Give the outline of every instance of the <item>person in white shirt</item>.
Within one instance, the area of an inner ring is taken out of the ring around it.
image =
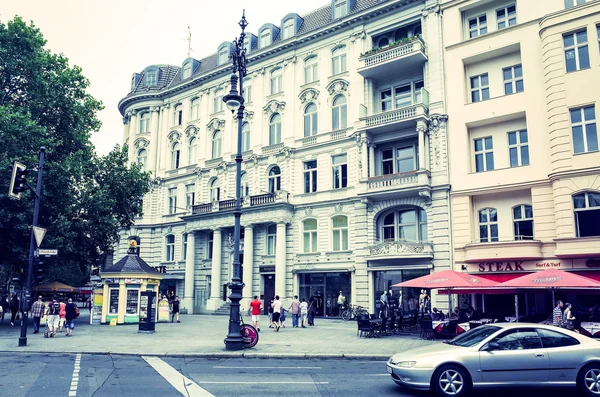
[[[308,303],[307,303],[305,298],[303,298],[301,303],[300,306],[301,324],[302,328],[305,328],[306,327],[306,323],[308,312]]]
[[[272,303],[273,313],[272,317],[272,321],[275,326],[275,332],[278,332],[281,325],[279,321],[280,321],[280,319],[282,304],[280,300],[278,295],[276,295],[275,298],[274,302]]]

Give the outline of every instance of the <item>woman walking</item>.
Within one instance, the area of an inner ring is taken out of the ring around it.
[[[66,336],[68,337],[72,336],[73,331],[74,327],[74,320],[79,316],[79,311],[77,307],[71,298],[69,298],[67,303],[65,307],[66,331]]]
[[[569,302],[565,304],[565,309],[563,313],[563,327],[570,330],[574,330],[574,320],[576,319],[572,314],[572,306]]]
[[[269,328],[273,328],[274,323],[273,320],[273,310],[274,296],[271,300],[269,305],[268,308],[269,326]]]
[[[66,302],[65,304],[62,297],[59,302],[60,307],[59,312],[59,331],[57,332],[63,332],[63,328],[65,327],[66,319],[66,310],[65,312],[66,306]]]
[[[300,303],[300,307],[301,325],[303,329],[304,327],[305,329],[306,325],[308,310],[308,305],[305,298],[303,298],[302,301],[301,305]]]

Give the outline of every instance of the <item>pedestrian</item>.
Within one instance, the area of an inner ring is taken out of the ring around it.
[[[318,303],[317,297],[313,295],[314,296],[311,296],[308,308],[308,325],[310,326],[314,326],[314,321],[315,315],[317,311]]]
[[[0,302],[0,308],[3,310],[0,310],[0,324],[3,324],[4,318],[6,314],[7,313],[8,313],[10,305],[9,304],[6,297],[4,296],[3,296]]]
[[[280,327],[280,322],[279,324],[281,314],[282,304],[280,300],[278,295],[276,295],[274,300],[271,306],[273,307],[272,321],[275,328],[275,332],[278,332]]]
[[[269,325],[270,323],[269,328],[272,328],[273,326],[273,308],[274,296],[270,301],[268,309]]]
[[[557,300],[555,308],[553,309],[552,318],[552,325],[558,327],[560,327],[562,324],[563,313],[562,312],[563,303],[561,300]]]
[[[172,316],[171,321],[172,323],[175,318],[177,323],[180,323],[179,315],[180,307],[180,302],[178,296],[175,296],[175,297],[172,303]]]
[[[33,319],[33,329],[34,329],[33,333],[35,334],[39,333],[40,323],[41,318],[44,314],[44,310],[45,306],[42,300],[42,296],[39,296],[37,301],[34,302],[31,308],[31,312]]]
[[[305,329],[306,325],[308,310],[308,303],[307,303],[305,298],[302,298],[302,302],[301,302],[300,307],[301,325],[303,329],[304,327]]]
[[[257,295],[255,295],[253,301],[250,303],[253,326],[258,330],[256,331],[260,332],[259,323],[261,311],[263,310],[263,306],[261,301],[259,300]]]
[[[78,308],[71,298],[69,298],[65,308],[66,328],[67,332],[65,336],[69,337],[72,336],[74,327],[75,326],[74,321],[79,315],[80,313]]]
[[[346,302],[346,297],[344,296],[342,291],[339,291],[339,295],[337,299],[338,315],[339,316],[341,316],[343,309],[344,306]]]
[[[65,308],[67,303],[63,302],[63,298],[61,298],[59,303],[60,307],[59,318],[59,331],[57,332],[63,332],[63,330],[66,320],[65,316],[66,316]]]
[[[565,309],[563,315],[563,327],[570,330],[574,330],[574,320],[576,319],[572,314],[572,306],[569,302],[565,304]]]
[[[11,313],[11,326],[14,326],[20,306],[20,302],[19,299],[16,294],[13,294],[9,305]]]
[[[280,322],[280,326],[284,328],[285,328],[286,314],[287,309],[285,309],[282,305],[281,309]]]
[[[297,295],[294,295],[294,297],[292,301],[288,310],[291,312],[292,316],[292,322],[293,328],[297,328],[298,326],[298,321],[300,313],[300,302]]]
[[[59,321],[60,305],[56,298],[53,298],[53,300],[48,306],[47,313],[47,322],[49,329],[49,337],[54,337],[58,328]]]

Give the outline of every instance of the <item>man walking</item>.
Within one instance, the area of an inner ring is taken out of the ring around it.
[[[172,323],[175,318],[177,323],[180,323],[179,315],[180,307],[179,309],[180,303],[180,302],[177,295],[175,297],[172,303],[172,317],[171,321]]]
[[[34,302],[31,308],[31,313],[33,317],[33,326],[34,330],[33,333],[35,334],[39,333],[40,323],[41,318],[43,315],[45,306],[42,300],[42,296],[39,296],[37,301]]]
[[[272,320],[275,327],[275,332],[278,332],[280,327],[280,323],[279,323],[281,312],[282,304],[280,300],[279,299],[279,295],[276,295],[274,300],[272,304],[273,311]]]
[[[10,302],[11,318],[11,326],[14,326],[14,322],[16,321],[16,317],[20,307],[20,301],[16,294],[13,294],[12,298]]]
[[[300,311],[300,302],[297,295],[294,295],[294,297],[292,301],[288,310],[292,313],[292,322],[293,328],[297,328],[298,326],[298,322]]]
[[[344,296],[342,291],[340,291],[337,300],[338,312],[338,316],[342,317],[341,316],[342,312],[346,302],[346,297]]]
[[[50,337],[54,337],[58,329],[59,322],[60,304],[55,297],[52,302],[49,304],[47,312],[48,317],[47,318],[48,328],[49,326]]]
[[[259,300],[257,295],[253,296],[253,300],[250,304],[252,318],[253,326],[258,330],[256,331],[260,332],[259,324],[260,316],[262,309],[263,309],[262,302]]]
[[[557,300],[556,305],[557,306],[553,309],[552,320],[552,325],[557,327],[561,327],[562,323],[562,319],[563,315],[562,311],[563,303],[561,300]]]

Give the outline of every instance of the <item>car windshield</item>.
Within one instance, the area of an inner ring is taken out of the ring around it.
[[[474,346],[478,344],[502,328],[495,326],[485,325],[476,328],[460,335],[451,340],[447,342],[448,344],[455,345],[463,347],[470,347]]]

